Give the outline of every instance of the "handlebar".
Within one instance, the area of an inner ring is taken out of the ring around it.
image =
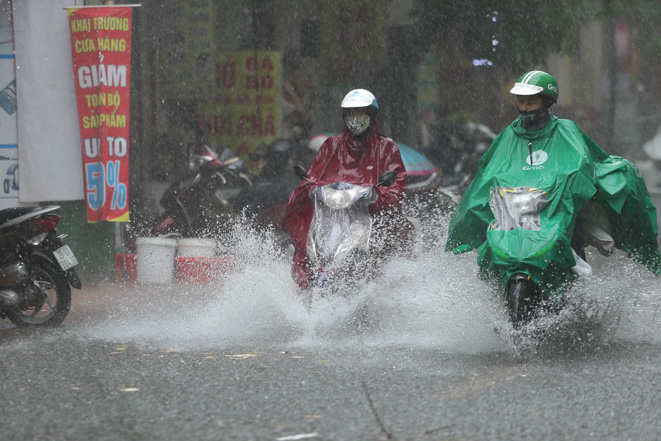
[[[387,187],[393,185],[397,178],[397,174],[394,170],[390,170],[385,172],[379,176],[377,186],[385,186]],[[307,171],[303,167],[299,165],[295,165],[293,168],[296,175],[300,178],[309,182],[311,182],[307,177]]]

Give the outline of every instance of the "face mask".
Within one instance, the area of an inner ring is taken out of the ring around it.
[[[530,112],[520,111],[521,119],[522,117],[521,123],[522,127],[527,131],[531,131],[538,130],[544,127],[550,118],[550,114],[547,108],[541,107],[538,109]]]
[[[364,115],[362,116],[349,116],[345,118],[345,123],[349,131],[354,135],[360,135],[366,131],[370,124],[370,115]]]

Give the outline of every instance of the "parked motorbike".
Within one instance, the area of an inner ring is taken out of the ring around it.
[[[165,211],[152,228],[150,234],[154,236],[176,235],[187,237],[216,237],[228,231],[236,214],[234,200],[243,187],[252,185],[254,179],[246,169],[244,162],[228,148],[221,146],[216,153],[209,144],[192,143],[187,146],[188,167],[191,173],[183,179],[172,184],[165,192],[160,201]]]
[[[374,257],[371,253],[370,246],[373,239],[373,221],[369,213],[369,207],[378,199],[374,188],[341,182],[336,182],[315,188],[310,194],[313,201],[313,217],[309,228],[307,242],[307,256],[316,272],[312,280],[312,287],[325,287],[332,286],[336,280],[350,280],[358,274],[369,277],[374,265]],[[381,174],[377,186],[391,186],[397,178],[395,171],[389,171]],[[295,166],[295,172],[300,178],[307,180],[307,173],[303,167]]]
[[[497,135],[486,125],[463,120],[461,123],[449,124],[436,128],[432,137],[431,146],[425,150],[427,156],[442,168],[442,188],[454,194],[461,196],[475,175],[479,161]]]
[[[282,231],[281,224],[291,192],[301,181],[290,173],[291,167],[291,162],[299,159],[293,141],[282,139],[278,139],[269,145],[264,153],[254,152],[250,155],[250,159],[254,161],[264,160],[264,166],[259,175],[254,179],[253,185],[244,187],[239,193],[234,201],[237,208],[243,211],[257,229],[273,229],[276,244],[283,248],[287,248],[291,242],[290,236]]]
[[[451,214],[456,209],[460,198],[455,187],[444,186],[444,173],[433,164],[419,151],[403,143],[397,143],[406,169],[406,196],[403,206],[404,213],[415,226],[416,232],[421,232],[429,227],[431,234],[438,236],[436,232],[436,222],[444,215]]]
[[[57,233],[56,227],[62,217],[54,213],[60,206],[41,206],[17,207],[0,210],[0,248],[3,252],[0,262],[0,318],[7,318],[17,326],[53,326],[61,324],[70,310],[72,299],[70,286],[81,289],[81,282],[73,267],[78,263],[76,258],[69,246],[63,243],[66,235]]]

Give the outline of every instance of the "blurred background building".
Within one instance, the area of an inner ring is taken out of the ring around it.
[[[642,157],[641,145],[653,137],[661,123],[661,34],[661,4],[658,0],[608,1],[575,0],[537,1],[472,0],[456,1],[418,0],[142,0],[134,13],[132,68],[131,144],[131,219],[138,227],[155,209],[159,193],[171,182],[187,172],[183,147],[192,139],[229,146],[258,172],[261,164],[249,161],[249,153],[262,150],[277,138],[287,138],[304,145],[310,135],[319,132],[338,132],[343,128],[339,105],[344,94],[354,88],[367,88],[378,97],[381,133],[433,155],[444,149],[445,135],[468,121],[485,124],[497,134],[519,114],[509,90],[522,73],[536,68],[554,74],[560,86],[560,98],[553,110],[556,115],[573,119],[609,153],[621,154],[635,160]],[[95,274],[111,274],[112,263],[101,262]],[[68,202],[72,216],[84,216],[84,208]],[[107,242],[112,235],[103,232],[92,236]],[[84,227],[100,233],[104,224]],[[115,5],[137,3],[133,1],[114,1]],[[86,1],[90,5],[108,2]]]

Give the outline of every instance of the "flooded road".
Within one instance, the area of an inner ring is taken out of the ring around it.
[[[236,266],[220,285],[186,285],[156,286],[108,284],[87,287],[75,293],[73,310],[60,329],[22,330],[0,321],[0,370],[3,374],[2,439],[39,440],[308,440],[481,440],[485,439],[654,440],[661,434],[661,299],[661,281],[620,253],[608,259],[589,252],[595,275],[576,287],[564,312],[542,324],[545,336],[540,344],[512,332],[505,320],[505,312],[487,285],[478,280],[474,253],[456,256],[421,246],[415,259],[391,262],[379,279],[363,285],[350,299],[315,298],[308,307],[289,275],[289,262],[271,252],[263,242],[242,240]]]

